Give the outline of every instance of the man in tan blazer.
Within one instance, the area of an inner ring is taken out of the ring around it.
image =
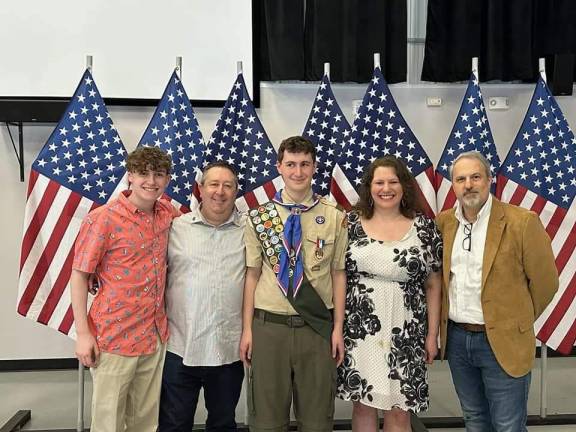
[[[444,241],[441,327],[441,357],[447,357],[456,390],[460,400],[467,432],[509,432],[526,431],[527,401],[532,366],[535,354],[534,322],[551,300],[558,287],[558,276],[549,236],[535,213],[509,204],[502,203],[489,193],[492,181],[489,164],[482,154],[474,151],[462,153],[454,160],[451,172],[453,189],[458,200],[457,206],[438,215],[437,222]]]

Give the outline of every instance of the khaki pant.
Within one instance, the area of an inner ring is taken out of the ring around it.
[[[158,341],[156,352],[152,354],[132,357],[101,352],[98,366],[91,369],[93,381],[92,410],[91,432],[156,432],[158,424],[159,400],[161,385],[161,379],[166,347]]]
[[[292,403],[300,432],[333,430],[334,402],[336,386],[336,368],[335,361],[331,356],[330,343],[321,337],[309,326],[295,328],[263,320],[255,317],[253,323],[253,338],[252,365],[249,372],[248,391],[249,425],[252,432],[261,432],[287,431],[290,420],[290,407]]]

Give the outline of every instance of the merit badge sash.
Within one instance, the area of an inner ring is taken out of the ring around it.
[[[250,211],[249,215],[265,256],[276,276],[279,287],[290,303],[297,312],[316,332],[329,341],[332,333],[332,314],[307,278],[304,271],[301,250],[301,230],[299,218],[301,211],[291,209],[291,216],[297,213],[298,223],[296,227],[292,226],[292,241],[287,241],[285,231],[289,221],[283,225],[275,204],[285,205],[275,200]],[[318,259],[322,258],[324,251],[324,245],[317,245],[316,254]],[[310,207],[306,208],[306,211],[316,205],[317,201]]]

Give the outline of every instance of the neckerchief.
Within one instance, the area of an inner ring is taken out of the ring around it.
[[[295,298],[302,283],[304,271],[302,255],[301,251],[302,243],[301,213],[307,212],[318,204],[319,200],[317,197],[309,207],[298,203],[283,203],[280,189],[275,195],[272,201],[277,204],[288,209],[290,213],[284,225],[282,240],[284,248],[280,253],[279,262],[279,270],[276,276],[280,288],[287,297],[291,281],[292,283],[292,296]]]

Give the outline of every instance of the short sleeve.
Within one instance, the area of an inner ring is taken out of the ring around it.
[[[443,244],[441,234],[434,220],[428,218],[424,216],[418,216],[418,235],[426,251],[425,255],[426,257],[426,263],[431,272],[437,272],[441,270],[443,257]]]
[[[250,219],[248,219],[245,226],[245,234],[244,236],[246,248],[246,267],[262,268],[262,251],[260,243],[256,235],[254,228]]]
[[[334,270],[345,270],[345,258],[346,252],[348,245],[348,239],[347,218],[345,213],[339,212],[338,225],[336,229],[336,237],[334,255],[331,268]]]
[[[102,259],[107,249],[108,227],[107,219],[104,212],[99,209],[88,214],[83,221],[75,243],[75,251],[73,263],[73,269],[87,273],[94,273],[98,265]]]

